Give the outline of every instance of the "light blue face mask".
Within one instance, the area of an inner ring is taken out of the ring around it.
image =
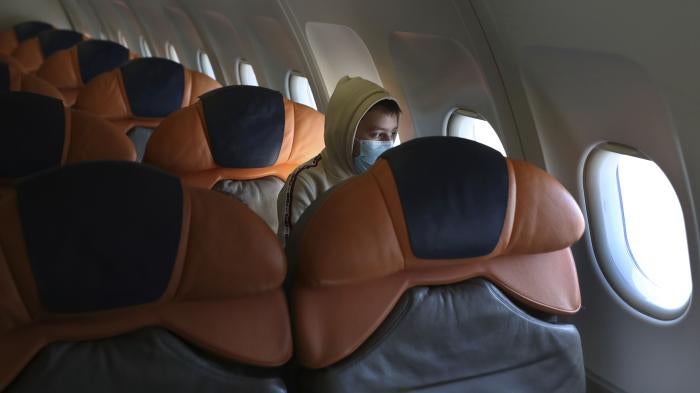
[[[358,139],[360,146],[360,154],[354,158],[354,164],[355,168],[358,173],[363,173],[367,171],[371,165],[373,165],[382,153],[393,147],[393,141],[387,141],[365,140]]]

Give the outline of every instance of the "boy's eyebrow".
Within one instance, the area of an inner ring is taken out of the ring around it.
[[[377,130],[389,132],[393,132],[398,131],[398,127],[394,128],[387,128],[379,127],[375,127],[375,131]]]

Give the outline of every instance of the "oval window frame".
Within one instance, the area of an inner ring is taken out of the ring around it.
[[[472,140],[490,147],[500,152],[504,157],[508,157],[508,152],[503,142],[503,138],[489,120],[479,113],[475,111],[459,107],[456,107],[449,111],[446,115],[443,122],[443,133],[447,136],[460,137],[460,138]],[[452,122],[455,115],[466,117],[482,121],[487,122],[498,139],[500,145],[500,149],[473,139],[464,137],[457,135],[452,135],[451,130],[450,132]]]
[[[300,104],[307,106],[315,110],[318,110],[317,102],[312,88],[311,83],[308,77],[301,73],[296,71],[289,71],[287,75],[287,84],[286,82],[287,95],[289,99]],[[307,101],[294,96],[296,90],[293,85],[295,81],[295,78],[300,78],[305,80],[308,87],[308,92],[307,97],[311,98],[311,102],[303,102]]]
[[[254,68],[252,64],[246,60],[242,58],[237,60],[236,68],[236,72],[238,83],[239,85],[254,86],[260,86],[258,78]],[[244,71],[243,67],[249,67],[252,72],[252,76],[255,82],[254,84],[250,83],[244,83],[243,78],[244,80],[244,74],[248,74]]]
[[[598,266],[605,280],[624,303],[630,306],[633,310],[653,319],[667,322],[682,318],[688,310],[692,299],[693,289],[692,275],[690,279],[690,289],[685,300],[673,308],[664,307],[649,299],[662,297],[662,295],[649,295],[654,293],[654,288],[660,288],[643,271],[637,264],[627,241],[620,190],[617,178],[617,167],[621,156],[629,156],[649,160],[658,165],[654,160],[634,148],[616,143],[602,143],[593,148],[586,158],[583,173],[583,185],[592,246]],[[675,195],[683,211],[678,193],[674,188]],[[687,225],[684,218],[687,248]]]
[[[213,66],[211,59],[207,53],[203,50],[199,49],[197,52],[197,56],[198,68],[200,72],[206,75],[215,80],[217,80],[216,73]]]
[[[181,64],[180,58],[176,48],[175,47],[171,42],[167,41],[165,44],[166,57],[170,60],[178,63]]]

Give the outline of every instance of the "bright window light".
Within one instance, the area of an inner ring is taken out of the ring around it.
[[[259,84],[253,67],[250,63],[243,61],[239,61],[239,81],[241,85],[259,86]]]
[[[149,45],[145,37],[141,36],[140,35],[139,42],[141,53],[143,58],[144,57],[152,57],[152,53]]]
[[[117,35],[118,40],[119,44],[127,48],[128,48],[128,43],[126,38],[124,34],[121,30],[118,30]]]
[[[482,119],[480,115],[466,110],[456,110],[450,117],[447,126],[447,135],[459,137],[472,140],[486,145],[498,151],[504,156],[506,156],[506,152],[498,135],[488,121]]]
[[[168,59],[169,59],[178,63],[180,63],[180,59],[178,54],[175,48],[171,43],[167,42],[165,46],[166,48],[166,52]]]
[[[317,110],[317,107],[313,93],[308,79],[300,74],[290,72],[288,84],[290,98],[296,102],[310,107]]]
[[[630,156],[621,156],[618,163],[617,176],[627,244],[632,255],[642,273],[651,281],[660,287],[668,289],[669,302],[678,304],[686,302],[691,292],[692,286],[690,270],[688,246],[682,209],[677,196],[670,182],[659,167],[652,161]]]
[[[629,304],[646,314],[661,319],[668,320],[678,317],[686,308],[692,292],[692,282],[688,246],[682,207],[672,184],[657,164],[629,148],[617,147],[612,150],[601,148],[595,150],[587,165],[587,192],[594,244],[601,268],[612,286]]]
[[[198,53],[198,60],[199,64],[198,64],[200,72],[201,72],[207,75],[213,79],[217,79],[211,62],[209,56],[205,52],[200,50]]]

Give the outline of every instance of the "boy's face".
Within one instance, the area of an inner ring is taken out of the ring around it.
[[[398,131],[398,123],[399,119],[397,115],[380,108],[374,108],[367,112],[358,125],[353,148],[353,157],[359,156],[360,150],[358,140],[391,141],[395,141]]]

